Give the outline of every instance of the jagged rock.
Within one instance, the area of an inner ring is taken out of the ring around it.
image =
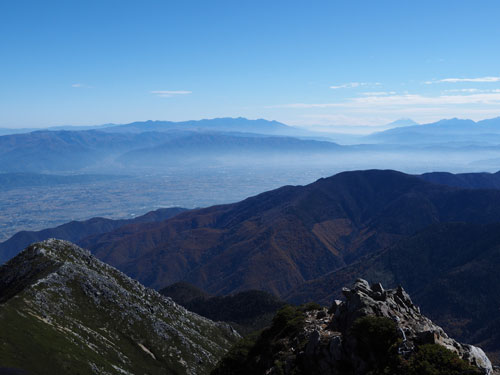
[[[340,375],[349,374],[362,375],[378,373],[405,374],[419,354],[432,353],[424,360],[438,361],[443,361],[435,364],[442,375],[443,365],[454,367],[453,373],[491,375],[493,371],[490,361],[480,348],[458,342],[450,338],[442,329],[420,313],[419,308],[414,305],[410,297],[401,287],[385,290],[381,284],[369,285],[367,281],[359,279],[351,289],[344,288],[345,302],[335,301],[330,309],[315,310],[308,309],[306,305],[296,308],[295,313],[288,310],[283,313],[290,321],[291,327],[284,329],[282,319],[279,328],[273,326],[260,337],[259,345],[264,345],[265,353],[254,347],[249,353],[256,349],[258,356],[235,361],[243,363],[243,367],[233,370],[235,360],[221,365],[214,373],[227,375],[238,374],[265,374],[304,375],[308,374],[329,375]],[[303,324],[297,330],[297,316],[303,316]],[[283,336],[282,332],[289,332]]]
[[[370,286],[366,280],[358,279],[353,288],[345,290],[346,301],[337,307],[331,328],[342,332],[348,332],[354,321],[360,317],[370,315],[389,318],[396,322],[403,338],[403,350],[409,350],[417,345],[428,343],[441,345],[459,355],[462,359],[466,360],[480,368],[487,374],[492,373],[492,365],[482,349],[471,345],[462,344],[450,338],[440,327],[424,316],[420,314],[420,309],[414,305],[410,297],[400,285],[397,289],[384,290],[380,283]]]
[[[491,374],[492,370],[491,363],[481,348],[459,343],[447,336],[443,329],[421,314],[419,308],[414,305],[410,297],[401,286],[395,289],[384,290],[380,282],[371,286],[366,280],[358,279],[352,289],[345,288],[343,292],[347,299],[337,307],[330,328],[339,332],[347,333],[356,319],[365,316],[373,316],[390,318],[395,321],[403,339],[401,352],[407,355],[418,345],[429,343],[441,345],[457,354],[463,359],[480,368],[487,374]]]

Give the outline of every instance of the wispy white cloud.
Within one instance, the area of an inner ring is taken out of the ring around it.
[[[71,86],[71,87],[76,88],[92,88],[92,86],[82,83],[73,83]]]
[[[181,90],[158,90],[154,91],[151,91],[151,94],[153,94],[159,97],[163,97],[166,98],[181,95],[187,95],[192,93],[191,91]]]
[[[500,95],[497,93],[477,93],[479,94],[463,95],[452,95],[430,96],[426,96],[414,94],[397,95],[377,97],[373,96],[352,99],[352,103],[357,104],[384,105],[396,105],[400,106],[423,105],[446,105],[469,104],[500,104]]]
[[[442,92],[447,93],[471,93],[488,92],[494,92],[490,90],[483,90],[475,88],[465,88],[463,89],[455,89],[445,90]]]
[[[347,83],[339,85],[330,86],[330,89],[334,89],[351,88],[355,88],[365,86],[377,86],[381,85],[380,83],[376,82],[377,83],[361,82],[349,82],[351,83]]]
[[[361,93],[361,95],[366,96],[381,96],[394,95],[397,93],[394,91],[387,92],[383,91],[378,91],[376,92],[365,92]]]
[[[489,83],[500,82],[500,77],[496,76],[486,76],[488,77],[468,78],[448,78],[437,80],[424,82],[425,84],[446,83],[461,83],[465,82],[482,83]]]
[[[436,121],[443,118],[459,117],[477,120],[500,116],[500,89],[496,92],[485,93],[459,94],[447,94],[436,96],[429,96],[417,94],[405,93],[394,95],[362,96],[357,97],[342,101],[321,103],[294,103],[274,106],[269,108],[281,108],[294,109],[293,118],[289,123],[297,125],[355,125],[364,124],[369,125],[384,124],[398,118],[409,117],[420,123],[426,123]]]
[[[462,89],[455,89],[443,90],[442,93],[470,93],[468,94],[477,93],[500,93],[500,89],[486,89],[468,88],[464,88]]]
[[[494,105],[500,105],[500,89],[499,92],[483,93],[479,93],[468,95],[453,95],[427,96],[416,94],[388,95],[377,95],[356,97],[343,102],[321,103],[295,103],[273,106],[275,108],[358,108],[370,108],[388,106],[403,106],[407,107],[419,105],[430,106],[456,105],[471,104]]]

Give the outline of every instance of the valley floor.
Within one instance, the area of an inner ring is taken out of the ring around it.
[[[74,220],[84,220],[94,217],[103,217],[115,219],[128,219],[162,207],[178,206],[187,208],[204,207],[216,204],[229,203],[287,184],[307,184],[325,175],[331,175],[334,171],[319,167],[301,171],[281,169],[263,169],[220,168],[197,170],[170,170],[160,174],[153,173],[81,184],[71,184],[3,189],[0,185],[0,242],[6,240],[21,230],[39,230],[59,225]]]

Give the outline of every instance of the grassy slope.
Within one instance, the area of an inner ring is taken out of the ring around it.
[[[76,263],[70,254],[58,254],[59,268],[48,274],[41,274],[39,279],[30,275],[28,284],[0,306],[0,363],[2,367],[20,368],[34,374],[76,373],[80,374],[111,373],[185,374],[191,372],[197,374],[207,373],[237,337],[228,330],[189,312],[153,291],[144,288],[112,268],[92,258],[77,258]],[[27,253],[23,253],[0,269],[0,277],[10,271],[6,267],[31,265],[42,257],[36,255],[31,259],[19,259]],[[20,290],[18,281],[15,289]]]

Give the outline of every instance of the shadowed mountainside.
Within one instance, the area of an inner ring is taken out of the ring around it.
[[[333,298],[340,298],[342,287],[361,277],[371,280],[383,281],[387,286],[401,285],[414,295],[415,301],[421,306],[422,310],[453,336],[480,346],[493,355],[496,360],[500,359],[500,319],[497,314],[500,307],[500,276],[498,272],[500,265],[500,224],[491,224],[485,225],[462,223],[448,223],[434,225],[419,233],[412,236],[381,252],[363,258],[348,266],[330,273],[318,279],[306,283],[290,293],[286,298],[289,302],[300,303],[313,300],[329,306]]]
[[[184,282],[179,282],[160,290],[159,293],[171,298],[177,303],[183,306],[190,311],[197,313],[214,321],[222,321],[230,323],[240,334],[245,335],[257,330],[267,327],[271,322],[277,310],[284,306],[285,302],[266,292],[254,290],[245,291],[227,296],[211,296],[194,286]]]
[[[105,261],[116,266],[147,285],[159,288],[181,280],[189,282],[211,293],[227,294],[250,289],[266,290],[278,296],[284,295],[306,281],[314,279],[353,262],[365,255],[376,252],[434,223],[460,221],[476,223],[500,222],[500,191],[463,190],[428,183],[418,178],[393,171],[371,170],[341,173],[306,186],[287,186],[249,198],[238,203],[190,211],[160,223],[127,226],[126,230],[116,230],[102,235],[89,237],[80,243]]]
[[[500,171],[495,173],[466,173],[454,174],[446,172],[435,172],[419,175],[419,177],[429,182],[450,186],[473,189],[500,189]]]
[[[156,222],[165,220],[177,214],[186,210],[186,209],[178,207],[159,209],[131,219],[114,220],[98,217],[83,221],[73,221],[54,228],[50,228],[39,231],[22,231],[17,233],[6,241],[0,243],[0,264],[5,262],[19,253],[19,252],[32,243],[45,240],[51,238],[58,238],[76,243],[86,237],[108,232],[123,226],[131,224]]]

